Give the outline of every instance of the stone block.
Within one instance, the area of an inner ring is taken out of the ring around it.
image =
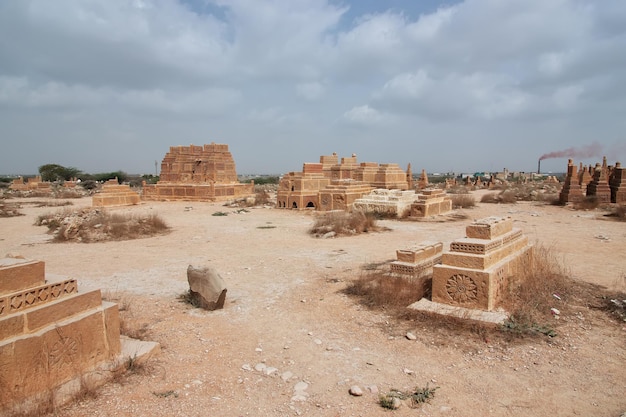
[[[466,231],[467,238],[486,239],[493,239],[511,231],[512,229],[512,219],[510,218],[491,217],[478,220],[472,224],[467,226]]]
[[[191,298],[203,308],[207,310],[213,310],[223,308],[227,291],[225,283],[220,275],[215,269],[210,267],[202,268],[196,268],[189,264],[187,271],[188,280],[190,287]]]
[[[29,288],[35,286],[45,284],[45,265],[43,261],[38,261],[9,258],[0,259],[0,295],[6,294]]]
[[[66,318],[101,306],[102,302],[100,290],[95,290],[90,292],[78,294],[51,302],[42,306],[38,306],[25,312],[26,318],[26,327],[27,331],[32,332]]]
[[[427,259],[434,256],[441,256],[443,249],[443,242],[437,242],[435,243],[423,243],[414,248],[410,249],[398,250],[396,252],[397,256],[397,260],[403,262],[416,263]]]

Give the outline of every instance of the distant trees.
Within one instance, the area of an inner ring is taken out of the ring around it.
[[[45,164],[38,168],[42,181],[68,181],[79,176],[82,172],[76,168],[72,167],[64,167],[60,165],[56,164]]]
[[[117,178],[119,183],[127,182],[128,178],[128,174],[120,170],[112,172],[92,174],[84,173],[78,169],[73,167],[66,167],[56,164],[45,164],[38,168],[42,181],[48,181],[52,182],[57,181],[68,181],[78,177],[82,181],[94,181],[103,182],[112,179]]]

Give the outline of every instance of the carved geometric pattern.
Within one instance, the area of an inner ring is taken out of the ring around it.
[[[460,303],[476,302],[477,296],[477,286],[471,277],[460,274],[455,274],[449,278],[446,284],[446,289],[448,294],[455,302]]]
[[[38,287],[11,294],[0,298],[0,316],[9,314],[41,304],[55,300],[66,295],[69,295],[77,292],[77,284],[75,279],[65,281]]]
[[[70,365],[76,361],[76,357],[78,353],[78,343],[77,339],[70,337],[63,337],[53,345],[49,352],[49,364],[51,368],[60,368],[64,365]]]

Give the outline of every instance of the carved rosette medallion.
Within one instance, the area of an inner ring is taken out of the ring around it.
[[[477,286],[471,277],[460,274],[455,274],[449,278],[446,284],[446,290],[451,299],[458,303],[468,303],[475,302],[477,298]]]

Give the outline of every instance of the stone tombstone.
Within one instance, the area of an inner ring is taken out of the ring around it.
[[[189,265],[187,271],[187,276],[190,288],[190,292],[192,303],[210,311],[223,308],[227,291],[226,286],[224,281],[217,271],[211,267],[205,267],[199,268]]]

